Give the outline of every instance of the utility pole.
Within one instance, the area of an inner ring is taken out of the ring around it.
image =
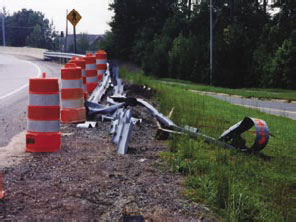
[[[213,67],[213,5],[212,0],[210,0],[210,85],[212,85],[212,81]]]
[[[188,19],[190,19],[191,15],[191,4],[192,6],[191,0],[189,0],[189,4],[188,9],[189,7],[188,15]]]
[[[5,14],[4,13],[0,13],[0,15],[2,18],[2,27],[3,41],[3,47],[7,46],[6,45],[5,34]]]
[[[263,0],[263,9],[265,14],[266,14],[267,4],[267,0]]]
[[[76,26],[73,26],[74,42],[74,52],[76,55],[77,51],[76,38]]]
[[[66,30],[65,43],[64,52],[67,52],[67,45],[68,31],[68,21],[67,17],[68,13],[68,10],[66,10]]]

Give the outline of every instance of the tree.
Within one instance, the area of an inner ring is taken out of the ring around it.
[[[44,39],[42,35],[42,31],[40,25],[37,24],[33,29],[33,31],[27,36],[26,41],[26,45],[38,48],[38,47],[42,47],[44,44]]]
[[[284,88],[289,88],[296,89],[296,66],[295,68],[296,60],[296,29],[292,34],[290,39],[285,40],[282,45],[276,52],[274,57],[271,61],[270,74],[269,82],[269,86],[273,87]]]
[[[145,72],[160,77],[170,77],[189,80],[202,83],[209,83],[209,0],[151,0],[147,1],[139,0],[117,0],[110,7],[114,12],[114,16],[111,22],[112,33],[109,33],[104,44],[111,51],[112,57],[131,61],[141,65]],[[280,87],[293,87],[294,76],[293,75],[294,49],[291,34],[296,28],[296,1],[282,0],[272,6],[280,8],[280,13],[271,16],[269,12],[270,1],[266,0],[213,0],[213,30],[214,34],[213,45],[213,81],[215,85],[234,88],[243,87],[273,86]]]
[[[87,33],[82,33],[78,41],[77,42],[77,52],[81,54],[85,54],[87,50],[88,51],[90,49],[90,45]]]
[[[23,9],[17,12],[12,15],[8,15],[6,18],[6,29],[7,41],[8,45],[15,46],[23,46],[28,45],[28,46],[45,48],[52,49],[56,47],[55,39],[57,36],[52,21],[50,24],[49,20],[44,17],[44,14],[31,10]]]
[[[174,0],[169,0],[165,1],[161,0],[151,0],[147,1],[139,0],[122,0],[116,1],[110,5],[110,9],[114,11],[114,16],[110,24],[113,34],[113,41],[114,49],[117,53],[118,58],[128,58],[133,60],[133,58],[138,56],[133,54],[133,47],[135,43],[135,40],[139,38],[139,36],[147,41],[152,41],[155,35],[160,33],[165,22],[167,18],[171,16],[173,12],[173,6],[178,1]],[[145,30],[143,33],[143,29]]]

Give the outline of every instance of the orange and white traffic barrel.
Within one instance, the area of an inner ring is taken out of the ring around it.
[[[29,81],[29,94],[28,117],[27,123],[26,144],[26,152],[55,152],[59,150],[61,145],[60,122],[60,114],[59,93],[59,89],[58,78],[46,78],[44,73],[42,78],[31,78]]]
[[[98,83],[98,77],[96,67],[96,56],[90,53],[87,53],[85,58],[86,64],[86,81],[87,91],[89,94],[93,92],[93,90],[97,87]]]
[[[85,99],[89,98],[88,97],[88,94],[86,86],[86,79],[85,60],[83,57],[72,57],[72,59],[68,62],[71,63],[75,63],[77,67],[78,66],[81,67],[82,81],[82,87],[84,94]]]
[[[105,73],[107,69],[107,55],[105,51],[103,50],[98,50],[96,53],[96,64],[97,72],[99,80],[100,81],[102,80],[103,76]]]
[[[81,68],[77,66],[73,63],[67,63],[61,70],[61,123],[73,123],[84,122],[86,119],[86,110],[84,106],[84,95],[82,87]]]

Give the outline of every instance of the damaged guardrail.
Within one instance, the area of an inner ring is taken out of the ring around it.
[[[110,87],[111,83],[111,77],[109,69],[109,64],[107,64],[107,70],[104,75],[102,80],[95,89],[92,93],[88,100],[89,102],[96,103],[100,103],[100,102],[102,98],[105,94],[108,88]]]
[[[243,151],[249,151],[258,152],[264,148],[267,144],[269,139],[269,130],[267,125],[265,121],[260,119],[245,117],[244,119],[231,127],[227,130],[219,137],[219,141],[230,142],[234,146]],[[254,142],[252,146],[251,147],[247,147],[246,145],[246,141],[240,135],[252,128],[254,125],[256,129],[256,137]]]
[[[165,138],[168,138],[168,135],[173,134],[186,134],[194,138],[201,138],[206,142],[227,149],[236,149],[245,152],[258,152],[264,148],[267,145],[269,137],[269,132],[268,127],[265,121],[259,119],[247,117],[227,130],[217,139],[202,133],[196,128],[191,126],[187,126],[181,127],[177,125],[168,117],[161,113],[154,107],[146,101],[140,98],[126,97],[122,81],[119,77],[118,67],[111,65],[108,62],[108,68],[101,82],[94,91],[85,104],[88,111],[88,116],[93,118],[97,115],[101,115],[101,121],[111,121],[111,126],[110,133],[112,136],[112,142],[116,145],[118,154],[126,154],[128,151],[128,145],[130,141],[133,128],[138,123],[142,121],[132,117],[132,109],[127,107],[141,106],[146,108],[156,120],[158,125],[158,131],[166,134]],[[254,125],[256,129],[256,139],[251,147],[246,147],[246,141],[240,136],[245,132],[252,128]],[[113,88],[113,94],[106,99],[107,105],[100,104],[104,95],[105,95],[110,88]],[[89,125],[81,125],[81,127],[85,127]]]

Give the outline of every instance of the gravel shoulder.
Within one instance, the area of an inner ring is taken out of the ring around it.
[[[61,129],[62,137],[62,149],[56,153],[46,153],[29,154],[31,158],[24,158],[21,162],[3,169],[5,198],[0,204],[0,218],[8,220],[30,220],[34,219],[61,220],[88,220],[93,219],[101,221],[118,221],[123,213],[143,215],[146,221],[218,221],[206,207],[185,199],[183,195],[184,183],[184,176],[171,172],[164,161],[159,157],[159,153],[168,150],[166,142],[155,140],[157,126],[151,115],[142,107],[135,107],[133,110],[134,116],[142,118],[142,123],[133,129],[128,155],[117,155],[109,134],[110,122],[99,122],[98,128],[90,129],[79,129],[74,125],[62,125]]]

